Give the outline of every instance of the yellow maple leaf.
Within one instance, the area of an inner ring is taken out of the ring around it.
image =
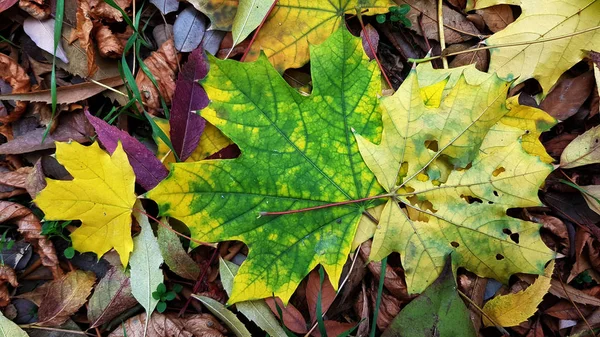
[[[281,73],[289,68],[300,68],[309,61],[309,44],[317,45],[323,42],[344,23],[344,14],[355,14],[357,8],[362,9],[364,15],[373,15],[387,13],[390,7],[396,4],[391,0],[363,0],[317,1],[280,0],[260,30],[246,61],[256,60],[262,50],[277,70]]]
[[[545,269],[544,275],[540,275],[533,284],[524,290],[517,293],[498,296],[487,302],[483,307],[483,311],[486,315],[494,320],[494,322],[504,327],[516,326],[525,321],[537,311],[537,307],[542,300],[545,294],[549,291],[551,284],[551,278],[555,264],[553,259]],[[491,321],[484,316],[484,324],[486,327],[495,325]]]
[[[50,179],[46,179],[47,185],[37,196],[34,201],[44,212],[46,220],[81,220],[82,225],[71,234],[74,249],[81,252],[94,252],[100,257],[109,250],[113,248],[119,253],[123,267],[127,265],[130,253],[133,249],[133,243],[130,230],[132,209],[136,199],[134,192],[135,176],[120,142],[111,157],[95,143],[87,147],[75,142],[69,143],[60,143],[56,142],[56,158],[74,178],[70,181],[62,181]]]
[[[517,20],[484,41],[490,47],[523,42],[523,44],[507,47],[491,48],[490,53],[490,61],[489,72],[497,72],[499,76],[511,79],[517,78],[513,85],[521,83],[531,78],[537,79],[543,89],[544,96],[564,72],[583,59],[586,50],[600,50],[600,31],[597,27],[600,20],[600,0],[537,0],[523,1],[487,0],[485,1],[476,1],[475,10],[498,4],[520,4],[522,13]]]

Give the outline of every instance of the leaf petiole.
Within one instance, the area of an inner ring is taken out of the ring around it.
[[[364,198],[333,203],[327,204],[311,207],[293,210],[274,212],[260,212],[258,216],[265,216],[282,215],[298,213],[310,211],[327,208],[357,203],[365,201],[378,199],[382,198],[393,197],[396,195],[393,193],[385,194],[374,196]]]

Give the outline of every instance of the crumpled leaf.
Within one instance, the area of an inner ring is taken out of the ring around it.
[[[27,333],[20,328],[19,326],[7,318],[0,311],[0,337],[28,337]]]
[[[146,317],[145,313],[135,316],[127,320],[123,326],[118,326],[108,337],[222,337],[226,336],[227,330],[223,328],[219,322],[212,316],[208,314],[202,314],[188,315],[184,318],[178,318],[177,315],[171,314],[164,315],[154,312],[150,318],[147,334],[144,334]]]
[[[257,60],[262,49],[277,71],[282,73],[289,68],[300,68],[309,61],[309,45],[318,45],[324,41],[344,23],[344,13],[355,14],[356,8],[360,8],[364,15],[374,15],[388,12],[388,8],[396,4],[390,0],[354,0],[328,1],[314,0],[308,1],[286,0],[280,0],[267,19],[256,37],[246,61]]]
[[[102,325],[110,321],[125,311],[135,306],[138,302],[132,295],[131,290],[130,279],[124,272],[122,266],[115,266],[108,271],[95,288],[94,292],[89,301],[87,316],[90,323],[91,328]]]
[[[135,174],[136,180],[144,189],[149,190],[153,188],[168,175],[168,171],[164,166],[145,145],[132,136],[127,132],[119,129],[90,114],[86,107],[84,112],[89,122],[93,125],[96,130],[99,140],[109,153],[113,154],[120,141]]]
[[[34,18],[38,20],[47,20],[51,13],[51,8],[47,2],[49,0],[19,0],[19,7],[23,10],[29,14]]]
[[[351,132],[352,126],[375,142],[380,131],[378,94],[380,90],[380,75],[376,63],[370,63],[362,49],[360,39],[352,36],[345,28],[341,28],[322,44],[312,47],[312,68],[313,90],[311,96],[303,96],[287,84],[264,56],[252,64],[209,57],[211,71],[202,83],[212,103],[202,111],[202,116],[232,139],[241,149],[242,155],[235,159],[171,164],[171,175],[145,195],[158,203],[161,215],[177,218],[187,224],[194,238],[206,242],[233,240],[243,241],[249,248],[249,254],[235,278],[230,303],[276,296],[286,303],[302,279],[318,264],[323,265],[336,290],[365,204],[326,208],[281,216],[258,216],[261,211],[284,211],[373,196],[381,192],[361,158]]]
[[[541,302],[543,298],[548,292],[550,288],[551,279],[554,268],[554,260],[546,267],[544,275],[539,275],[535,282],[524,290],[517,293],[498,296],[487,302],[482,309],[488,317],[492,318],[499,325],[505,327],[515,326],[525,321],[537,311],[537,307]],[[486,327],[495,325],[483,314],[483,322]]]
[[[94,33],[97,43],[100,55],[107,58],[113,58],[117,59],[121,57],[124,51],[125,46],[128,39],[133,33],[133,29],[128,25],[124,33],[115,33],[111,30],[109,26],[101,25],[96,28]]]
[[[564,150],[561,155],[560,162],[560,168],[573,168],[591,164],[600,163],[600,126],[597,126],[588,130],[584,133],[573,140]]]
[[[199,11],[206,15],[210,20],[211,24],[208,30],[216,30],[231,31],[233,22],[238,6],[238,0],[189,0],[188,2],[194,6]]]
[[[136,299],[144,308],[147,315],[151,315],[159,301],[151,295],[164,280],[163,274],[160,268],[163,262],[158,243],[150,224],[147,216],[139,212],[144,210],[139,199],[136,203],[136,208],[141,211],[134,212],[134,216],[142,229],[140,234],[134,240],[134,249],[131,255],[131,282],[132,294]],[[146,321],[146,328],[148,328],[148,318]]]
[[[210,123],[206,123],[203,131],[200,136],[200,140],[198,145],[191,154],[184,162],[194,162],[199,161],[217,153],[233,143],[229,138],[224,135],[221,131]],[[158,147],[156,157],[166,165],[176,162],[174,155],[166,144],[160,139],[160,138],[156,137],[154,139]],[[159,127],[166,135],[170,135],[170,128],[169,123],[167,120],[159,118],[154,118],[154,120]]]
[[[123,22],[123,17],[121,12],[115,8],[111,6],[103,0],[81,0],[84,1],[88,1],[90,5],[92,15],[97,18],[101,18],[106,21],[111,22]],[[114,0],[118,7],[126,11],[132,4],[132,0]]]
[[[187,253],[182,246],[178,236],[173,232],[161,225],[159,226],[157,231],[158,239],[158,244],[166,265],[176,274],[188,280],[197,280],[200,275],[200,269],[197,264]]]
[[[18,227],[18,231],[22,234],[25,240],[35,246],[40,257],[42,264],[50,269],[55,279],[63,276],[62,271],[59,267],[59,262],[53,244],[45,235],[41,235],[42,228],[40,221],[31,211],[31,210],[20,204],[7,201],[0,201],[0,223],[9,222],[16,223]]]
[[[596,29],[589,32],[547,42],[508,47],[490,49],[491,57],[489,72],[497,72],[499,76],[514,79],[513,86],[532,78],[538,80],[543,90],[543,95],[547,94],[561,74],[581,60],[584,56],[583,50],[600,50],[600,31]],[[491,47],[502,44],[535,41],[578,32],[598,25],[600,21],[600,1],[594,0],[534,0],[532,1],[510,1],[521,6],[522,13],[514,22],[485,40],[486,44]],[[493,1],[477,1],[475,9],[478,9],[497,4],[506,3],[506,0],[495,0]]]
[[[156,6],[160,11],[163,15],[165,15],[171,12],[178,10],[179,4],[178,0],[150,0],[150,2]]]
[[[19,284],[17,280],[17,276],[14,269],[12,267],[2,264],[0,267],[0,307],[6,307],[11,301],[10,294],[7,285],[7,283],[16,288]]]
[[[211,298],[204,296],[199,296],[192,293],[192,297],[196,299],[202,303],[205,307],[215,315],[220,318],[234,334],[238,337],[251,337],[250,333],[245,326],[237,317],[234,313],[227,309],[224,305],[217,301]]]
[[[179,52],[190,52],[198,48],[205,34],[206,27],[205,16],[193,7],[188,7],[179,14],[173,25],[173,31],[175,47]]]
[[[240,0],[238,7],[232,26],[232,33],[233,41],[232,48],[245,39],[252,32],[258,27],[265,17],[275,0]]]
[[[166,103],[170,105],[175,89],[175,73],[178,68],[178,54],[174,47],[173,39],[168,39],[157,51],[150,53],[152,54],[143,61],[156,80],[158,85],[158,89],[154,85],[148,76],[143,71],[139,71],[136,77],[136,83],[142,95],[142,100],[146,103],[149,113],[156,114],[161,107],[160,95],[162,96]]]
[[[89,1],[83,0],[79,0],[76,15],[77,26],[73,33],[74,35],[79,41],[80,46],[86,51],[87,59],[88,76],[92,76],[98,70],[98,66],[94,63],[95,57],[95,48],[91,40],[92,31],[94,27],[90,13],[91,10]]]
[[[74,249],[81,252],[94,252],[100,257],[109,250],[113,248],[119,253],[123,266],[128,265],[129,255],[133,248],[133,242],[131,236],[131,214],[136,198],[134,192],[135,176],[120,142],[112,156],[103,151],[96,142],[87,147],[74,142],[70,143],[56,143],[56,158],[74,178],[72,181],[62,181],[47,179],[47,186],[33,201],[44,211],[46,220],[81,220],[82,225],[70,234]]]
[[[38,47],[51,54],[54,54],[54,33],[55,19],[48,19],[41,21],[32,17],[28,17],[23,23],[23,28],[26,34],[35,42]],[[62,41],[58,43],[56,51],[56,57],[66,63],[70,63],[62,46]]]
[[[197,81],[205,77],[208,71],[208,65],[201,47],[191,53],[178,76],[176,84],[169,122],[170,126],[170,138],[174,149],[177,153],[181,161],[188,159],[197,147],[199,143],[201,135],[205,127],[206,121],[195,112],[207,107],[209,102],[205,91]]]
[[[28,92],[31,90],[31,86],[29,77],[24,69],[20,65],[7,55],[0,53],[0,78],[12,86],[12,94],[18,94]],[[0,122],[5,124],[10,123],[20,118],[21,115],[26,111],[27,103],[23,101],[17,101],[14,110],[7,116],[0,116]]]
[[[263,300],[250,301],[240,302],[236,304],[236,309],[245,316],[256,324],[271,336],[283,337],[287,336],[285,332],[280,325],[276,317],[274,316],[269,307]],[[228,294],[231,294],[233,286],[233,280],[239,268],[239,266],[229,261],[223,260],[221,257],[219,271],[223,287]]]
[[[472,67],[437,71],[429,67],[414,69],[395,94],[382,100],[384,109],[382,142],[376,145],[357,136],[358,144],[366,164],[375,174],[379,182],[391,195],[383,211],[374,237],[370,259],[379,260],[396,250],[401,254],[409,294],[422,292],[439,274],[444,264],[444,257],[452,253],[455,265],[464,267],[482,277],[491,277],[506,283],[513,272],[542,274],[545,263],[556,255],[542,241],[539,234],[540,225],[510,217],[506,213],[508,208],[542,205],[537,190],[554,167],[527,153],[521,143],[529,132],[537,132],[538,123],[534,123],[530,131],[520,128],[529,124],[526,116],[514,118],[515,101],[507,102],[506,97],[510,83],[492,74],[481,73]],[[545,112],[532,108],[526,108],[535,113],[530,118],[536,121]]]
[[[459,336],[477,336],[470,319],[468,310],[456,290],[457,286],[452,269],[451,259],[448,257],[442,272],[436,280],[418,297],[401,310],[399,315],[393,320],[389,328],[383,333],[381,337],[390,337],[397,336],[410,337]]]
[[[39,322],[38,324],[48,326],[57,326],[62,324],[84,304],[90,294],[96,279],[94,273],[76,270],[65,275],[60,279],[51,282],[44,297],[41,301],[38,312]]]

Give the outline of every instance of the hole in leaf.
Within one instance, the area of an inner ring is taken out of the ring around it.
[[[530,132],[530,130],[525,130],[525,134],[529,134]]]
[[[497,198],[499,195],[499,193],[498,192],[494,190],[493,193]]]
[[[505,258],[504,257],[502,254],[496,254],[496,258],[497,260],[501,260]]]
[[[488,201],[488,205],[489,203],[490,205],[495,203],[491,201]]]
[[[506,235],[511,235],[512,233],[510,229],[506,228],[504,228],[503,231],[503,233],[508,234]]]
[[[480,199],[475,197],[469,196],[461,195],[461,199],[462,197],[466,202],[470,204],[476,203],[480,203],[484,202]]]
[[[460,244],[458,242],[454,241],[453,241],[450,243],[452,247],[456,248],[460,246]]]
[[[439,143],[435,140],[426,140],[424,143],[425,147],[432,151],[437,152],[439,151],[438,144]]]
[[[497,168],[492,172],[492,174],[495,178],[496,177],[502,173],[506,171],[504,167],[501,166]]]
[[[514,234],[510,234],[510,239],[514,242],[518,244],[519,242],[519,234],[517,233],[512,233]]]

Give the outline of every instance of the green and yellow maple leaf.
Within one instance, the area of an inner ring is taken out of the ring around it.
[[[382,140],[378,145],[363,138],[357,133],[359,147],[365,161],[385,190],[392,194],[383,210],[375,234],[370,258],[377,261],[394,251],[401,253],[409,292],[420,293],[438,276],[444,264],[444,257],[452,252],[454,263],[484,277],[490,277],[506,282],[511,274],[518,272],[542,274],[545,263],[556,255],[543,244],[539,234],[539,225],[507,216],[507,208],[536,206],[540,204],[537,194],[539,186],[553,169],[538,156],[527,153],[522,145],[529,133],[539,133],[538,127],[545,128],[553,124],[553,119],[540,110],[520,106],[513,99],[508,105],[506,98],[510,83],[499,78],[494,74],[480,73],[472,67],[449,71],[437,71],[426,66],[415,69],[394,95],[383,99],[383,129]],[[524,108],[533,113],[522,114]]]
[[[242,153],[240,157],[232,160],[207,160],[199,162],[171,164],[171,175],[146,195],[158,203],[160,215],[177,218],[187,224],[195,239],[210,242],[239,239],[249,246],[249,254],[236,275],[230,302],[235,302],[277,296],[286,303],[302,279],[318,264],[323,265],[336,289],[362,213],[368,203],[357,203],[280,216],[257,216],[263,211],[284,211],[325,205],[375,196],[383,192],[362,159],[351,130],[355,129],[371,141],[377,141],[381,130],[381,115],[377,96],[380,92],[380,74],[376,64],[369,61],[362,49],[360,39],[353,36],[342,27],[321,45],[311,47],[313,90],[311,96],[303,96],[287,84],[264,56],[251,64],[209,57],[211,70],[202,83],[212,103],[201,114],[238,145]]]
[[[109,250],[113,248],[119,253],[123,266],[127,266],[129,256],[133,249],[133,241],[131,235],[131,214],[136,198],[134,191],[135,183],[135,176],[120,142],[111,156],[100,148],[97,142],[87,147],[75,142],[67,143],[56,142],[56,158],[66,169],[73,176],[73,180],[65,181],[46,179],[47,185],[37,196],[34,201],[44,212],[46,220],[81,220],[82,225],[71,234],[74,249],[81,252],[94,252],[100,257]]]
[[[253,44],[247,60],[254,60],[258,58],[262,49],[277,70],[282,72],[289,68],[300,68],[309,61],[309,45],[315,45],[323,42],[344,23],[344,13],[355,14],[357,9],[364,12],[363,15],[374,15],[388,12],[389,7],[397,5],[392,0],[342,0],[332,1],[310,0],[280,0],[265,22]]]
[[[600,29],[596,29],[600,24],[600,0],[530,0],[520,2],[522,13],[517,20],[484,41],[489,46],[493,46],[523,42],[533,42],[540,40],[563,36],[567,37],[539,43],[526,43],[518,46],[494,48],[490,49],[490,61],[489,72],[497,72],[499,76],[517,80],[513,84],[513,86],[533,77],[539,81],[545,95],[563,73],[585,57],[586,50],[600,50]],[[498,4],[518,4],[518,1],[496,0],[487,0],[476,3],[475,8],[477,9]]]

